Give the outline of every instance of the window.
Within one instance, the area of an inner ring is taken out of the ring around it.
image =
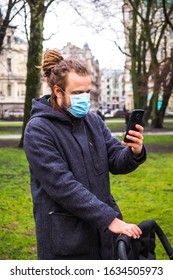
[[[7,58],[7,71],[10,72],[12,71],[11,66],[11,58]]]
[[[11,96],[11,84],[8,84],[7,87],[7,95],[10,96]]]
[[[7,36],[7,45],[10,49],[11,47],[11,36]]]
[[[133,19],[132,18],[132,11],[129,11],[129,20]]]
[[[164,59],[166,57],[166,53],[165,48],[162,48],[160,53],[161,57],[161,59]]]
[[[171,48],[170,52],[170,56],[173,57],[173,48]]]

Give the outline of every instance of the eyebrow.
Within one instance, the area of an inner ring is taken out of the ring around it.
[[[91,89],[90,89],[86,91],[78,90],[72,91],[71,94],[84,93],[84,92],[89,93],[91,92]]]

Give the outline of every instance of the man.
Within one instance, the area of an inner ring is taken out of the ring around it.
[[[143,129],[140,125],[136,126],[138,131],[130,131],[128,138],[134,141],[130,143],[122,143],[116,138],[112,137],[111,132],[98,115],[89,112],[90,102],[91,80],[88,69],[80,62],[72,59],[64,59],[57,51],[49,50],[45,54],[42,66],[42,71],[51,90],[51,95],[33,100],[31,115],[25,133],[24,148],[29,162],[31,177],[31,188],[33,200],[36,228],[38,255],[38,259],[116,259],[115,241],[118,234],[122,233],[135,238],[140,238],[141,231],[137,225],[124,222],[119,208],[110,193],[109,172],[113,174],[120,174],[132,172],[146,159],[145,149],[142,142],[143,138],[142,134]]]

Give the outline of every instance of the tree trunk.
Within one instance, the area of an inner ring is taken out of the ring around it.
[[[164,63],[169,57],[170,53],[168,49],[169,36],[165,35],[170,31],[168,27],[168,23],[164,21],[158,21],[159,17],[157,17],[158,13],[161,8],[156,6],[156,0],[147,1],[129,0],[123,1],[127,7],[130,3],[132,25],[127,24],[126,31],[130,33],[129,40],[129,47],[130,53],[132,57],[131,70],[131,77],[133,88],[134,104],[134,108],[141,107],[145,109],[144,120],[144,126],[148,125],[148,121],[151,115],[152,121],[151,125],[155,128],[163,126],[163,110],[159,111],[158,106],[158,97],[165,79],[169,80],[172,75],[167,74],[167,77],[164,78],[160,73],[164,67]],[[147,105],[147,98],[148,92],[143,88],[142,84],[147,87],[151,84],[147,77],[151,77],[154,87],[152,98],[151,97],[149,108]],[[170,19],[172,15],[173,6],[167,5],[166,13]],[[158,60],[159,56],[158,55],[161,48],[166,50],[164,54],[164,60]],[[145,83],[142,83],[142,77],[144,77]],[[163,37],[165,41],[165,45],[163,45]],[[152,26],[151,22],[156,22]],[[166,98],[164,94],[162,99]],[[167,103],[169,102],[165,100]]]
[[[151,114],[153,118],[152,117],[152,122],[151,124],[153,128],[163,128],[163,124],[165,112],[168,105],[169,99],[171,96],[172,91],[173,87],[173,67],[172,56],[164,65],[160,74],[157,71],[155,78],[154,96],[155,101],[153,104],[153,110]],[[159,109],[157,108],[159,92],[161,91],[161,84],[162,86],[163,98],[161,108]],[[158,69],[160,68],[158,67],[157,67]]]
[[[24,112],[24,119],[23,123],[22,136],[19,145],[19,147],[23,147],[23,143],[24,133],[25,128],[30,116],[30,112],[32,104],[32,99],[40,96],[41,88],[41,80],[40,69],[39,69],[34,66],[39,66],[41,65],[42,57],[42,53],[43,31],[43,25],[45,13],[43,10],[44,1],[40,0],[42,1],[36,1],[35,6],[34,3],[30,4],[31,13],[30,36],[28,54],[27,68],[26,89],[25,103]],[[38,5],[40,6],[38,9]],[[40,11],[39,13],[39,9],[40,7]]]
[[[129,32],[129,47],[131,55],[131,77],[133,88],[134,109],[141,108],[145,108],[147,104],[148,86],[148,77],[149,77],[146,66],[146,58],[147,48],[145,36],[145,30],[144,25],[141,21],[141,27],[140,25],[141,30],[139,35],[138,24],[138,12],[140,4],[140,0],[136,0],[133,2],[135,8],[132,9],[132,26]]]
[[[137,85],[136,92],[134,92],[134,108],[137,109],[142,108],[146,108],[147,104],[148,88],[148,78],[147,74],[145,75],[138,75],[138,72],[136,75]]]
[[[170,78],[169,83],[164,85],[163,88],[164,91],[163,96],[162,106],[161,107],[158,114],[162,126],[163,128],[163,123],[166,109],[168,105],[169,100],[171,96],[173,88],[173,68],[172,66],[172,71],[171,80]]]

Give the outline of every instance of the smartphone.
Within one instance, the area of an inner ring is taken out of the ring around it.
[[[126,132],[124,138],[124,142],[133,142],[125,137],[127,136],[129,130],[133,130],[138,131],[135,126],[136,124],[140,124],[141,126],[142,122],[142,119],[144,114],[144,110],[142,109],[134,109],[132,112],[128,123]]]

